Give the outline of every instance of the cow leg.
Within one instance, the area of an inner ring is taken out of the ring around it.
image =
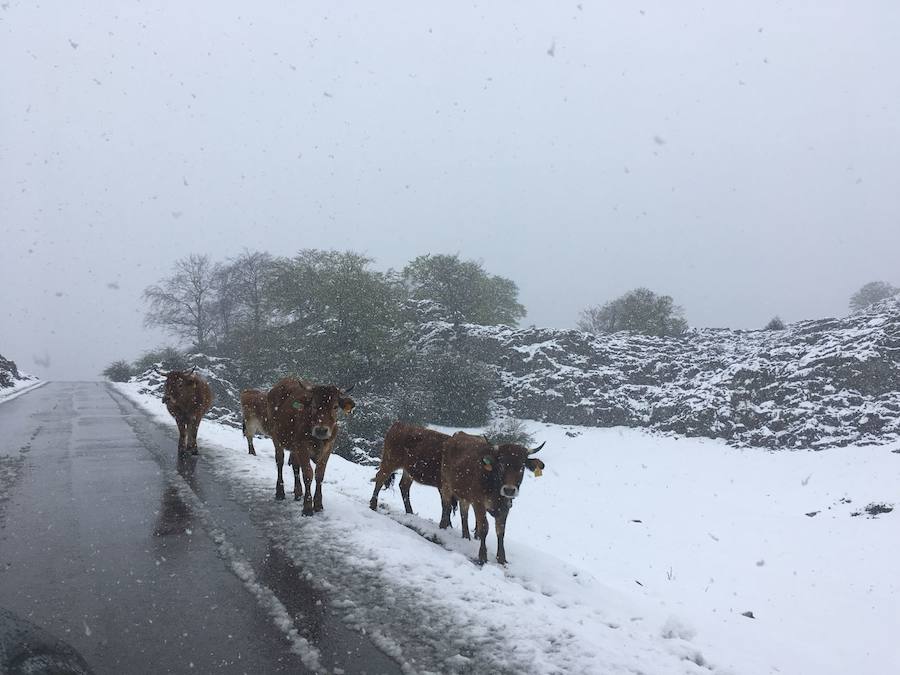
[[[497,559],[498,563],[505,565],[507,562],[504,545],[505,527],[508,514],[508,511],[502,510],[503,511],[498,511],[495,517],[495,522],[497,541]]]
[[[302,466],[298,450],[294,449],[290,451],[289,464],[292,469],[294,477],[294,501],[300,501],[303,497],[304,493],[300,479],[300,474]],[[307,494],[309,491],[308,486],[307,488]],[[304,470],[304,478],[306,473]]]
[[[198,455],[197,440],[197,436],[201,419],[199,416],[198,416],[191,419],[188,429],[189,437],[189,447],[194,455]]]
[[[253,444],[253,434],[251,430],[249,430],[246,424],[245,420],[242,425],[242,430],[244,434],[248,444],[248,453],[251,455],[256,455],[255,450]]]
[[[299,464],[295,464],[292,455],[289,463],[293,471],[294,483],[294,500],[299,501],[302,497],[302,491],[300,475],[300,468]],[[298,495],[298,489],[300,492]]]
[[[410,490],[413,480],[406,470],[404,470],[399,484],[401,493],[405,508],[406,514],[413,514],[410,498]]]
[[[392,472],[387,470],[387,468],[383,462],[381,463],[374,479],[375,485],[370,503],[370,508],[373,510],[377,510],[378,497],[380,492],[383,488],[385,482],[391,474]]]
[[[317,462],[315,471],[316,487],[313,503],[313,511],[318,512],[323,510],[322,497],[322,486],[329,456],[323,453],[323,457]]]
[[[461,523],[462,537],[465,539],[471,539],[468,524],[469,501],[459,500],[459,506]]]
[[[303,481],[305,485],[305,493],[303,497],[304,504],[303,505],[302,515],[307,516],[313,515],[313,504],[311,496],[311,487],[313,476],[313,469],[310,461],[308,457],[302,459],[298,456],[291,455],[296,467],[299,463],[303,476]],[[295,499],[299,499],[298,494],[299,486],[295,481]]]
[[[487,562],[487,554],[486,541],[489,528],[487,517],[487,513],[484,504],[476,501],[473,506],[475,512],[476,530],[476,536],[480,538],[479,557],[479,561],[482,565]]]
[[[443,483],[440,489],[442,505],[442,516],[439,524],[439,528],[444,529],[450,527],[450,518],[453,496],[450,486]]]
[[[275,456],[277,468],[276,497],[275,495],[276,500],[284,500],[285,498],[283,479],[284,449],[275,443]]]
[[[186,426],[183,416],[182,418],[180,415],[175,418],[176,422],[179,432],[178,451],[182,453],[185,449],[186,441]]]

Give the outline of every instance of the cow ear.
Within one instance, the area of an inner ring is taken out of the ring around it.
[[[542,472],[546,465],[542,460],[535,458],[530,458],[526,460],[525,465],[528,469],[534,473],[535,477],[540,477],[542,474]]]
[[[348,397],[340,397],[339,400],[339,404],[345,413],[350,413],[354,409],[356,404],[352,398]]]

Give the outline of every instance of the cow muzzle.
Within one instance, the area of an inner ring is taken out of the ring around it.
[[[316,439],[321,440],[328,440],[331,436],[331,428],[324,426],[317,426],[312,428],[312,434]]]
[[[518,494],[518,487],[511,485],[503,485],[500,491],[502,496],[511,499],[515,498]]]

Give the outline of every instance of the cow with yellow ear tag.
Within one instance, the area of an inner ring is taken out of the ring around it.
[[[441,494],[443,510],[440,528],[447,528],[450,523],[450,513],[455,499],[459,501],[463,538],[469,538],[467,515],[469,506],[474,509],[476,522],[475,535],[480,539],[479,562],[484,563],[487,559],[486,541],[488,530],[487,513],[494,517],[497,530],[497,559],[502,565],[507,562],[504,545],[506,521],[514,500],[518,497],[525,470],[532,471],[538,477],[546,466],[542,460],[531,456],[543,448],[544,444],[532,450],[517,444],[492,445],[486,438],[457,431],[444,445],[441,468]]]

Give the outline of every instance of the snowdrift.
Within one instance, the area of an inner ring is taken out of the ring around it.
[[[11,399],[27,390],[43,384],[41,380],[34,376],[23,373],[19,370],[14,362],[0,355],[0,401]]]
[[[507,524],[508,567],[496,565],[493,531],[488,541],[489,564],[475,566],[476,543],[460,540],[457,515],[450,531],[438,530],[439,498],[436,490],[414,485],[411,499],[417,515],[406,516],[398,490],[382,492],[379,513],[368,510],[374,470],[332,456],[326,478],[323,513],[304,519],[297,503],[273,501],[275,470],[270,440],[257,442],[258,456],[249,456],[239,430],[206,421],[200,426],[200,470],[217,472],[234,498],[244,502],[272,539],[318,585],[345,622],[363,632],[404,665],[405,672],[634,673],[839,675],[848,672],[900,672],[894,562],[900,525],[892,506],[900,474],[900,442],[881,446],[836,448],[826,452],[769,453],[732,448],[721,441],[668,437],[624,428],[602,429],[528,422],[529,431],[548,444],[541,453],[548,466],[541,478],[528,475]],[[140,384],[115,385],[164,424],[175,427],[158,398],[139,393]],[[289,625],[303,633],[302,616]]]

